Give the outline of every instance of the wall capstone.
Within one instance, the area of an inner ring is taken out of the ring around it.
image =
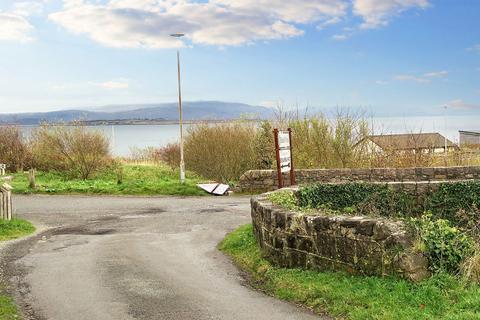
[[[295,170],[298,185],[318,182],[325,183],[360,182],[404,182],[413,181],[418,182],[451,181],[480,179],[480,166],[471,166],[467,167],[431,167],[409,168],[377,168],[371,169],[367,168],[347,169],[303,169]],[[238,192],[263,192],[276,190],[278,185],[278,178],[275,170],[251,170],[243,174],[236,189]],[[289,175],[285,174],[283,177],[286,185],[289,185]]]

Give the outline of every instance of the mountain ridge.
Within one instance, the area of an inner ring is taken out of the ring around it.
[[[157,104],[135,104],[113,105],[92,108],[64,110],[44,112],[0,114],[0,123],[31,125],[39,124],[45,122],[49,123],[62,122],[70,122],[78,120],[83,121],[101,121],[124,120],[155,120],[178,121],[178,103],[159,103]],[[191,101],[183,103],[183,119],[191,121],[198,120],[231,120],[238,119],[248,114],[249,118],[262,119],[271,118],[274,112],[271,108],[250,105],[242,103],[214,101]],[[118,111],[104,111],[106,110],[120,110]]]

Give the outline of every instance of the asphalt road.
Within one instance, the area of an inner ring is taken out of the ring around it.
[[[308,311],[267,296],[248,287],[240,273],[225,256],[216,249],[217,243],[230,231],[241,225],[249,222],[249,199],[245,197],[212,197],[190,198],[163,197],[155,198],[125,197],[42,196],[16,196],[14,199],[17,217],[27,218],[46,230],[29,239],[10,244],[1,250],[2,275],[21,310],[25,319],[80,320],[165,319],[269,319],[319,319]]]

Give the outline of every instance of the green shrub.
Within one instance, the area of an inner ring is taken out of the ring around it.
[[[480,181],[471,181],[469,182],[445,183],[440,185],[439,190],[433,193],[427,198],[426,205],[426,209],[432,211],[433,215],[438,218],[448,219],[453,222],[464,224],[469,219],[462,219],[458,216],[459,212],[463,210],[474,214],[476,211],[479,216],[480,200]]]
[[[387,185],[360,183],[346,183],[344,184],[316,184],[302,188],[299,192],[299,204],[301,207],[318,208],[325,208],[342,211],[349,214],[370,215],[370,214],[384,216],[396,217],[415,216],[415,209],[413,197],[404,192],[390,190]]]
[[[268,194],[267,198],[273,203],[278,205],[286,209],[291,210],[296,210],[300,209],[298,205],[298,201],[293,191],[289,190],[284,190],[286,191],[281,191],[275,192]]]
[[[454,274],[458,274],[462,262],[474,253],[474,240],[459,229],[452,226],[448,220],[441,219],[433,220],[430,212],[418,219],[411,219],[419,238],[424,244],[425,254],[429,262],[429,267],[431,271],[437,273],[442,272],[446,272]]]

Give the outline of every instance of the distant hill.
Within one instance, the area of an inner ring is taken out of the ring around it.
[[[124,105],[114,105],[95,108],[85,108],[85,110],[67,110],[39,113],[0,114],[0,123],[11,123],[27,125],[33,125],[45,122],[53,123],[56,122],[68,122],[78,120],[86,121],[113,120],[153,120],[178,121],[178,107],[177,103],[164,103],[162,104]],[[267,119],[273,117],[273,110],[269,108],[238,103],[232,103],[216,101],[200,101],[198,102],[185,102],[183,105],[183,116],[185,120],[223,120],[238,119],[246,115],[250,118],[261,119]]]

